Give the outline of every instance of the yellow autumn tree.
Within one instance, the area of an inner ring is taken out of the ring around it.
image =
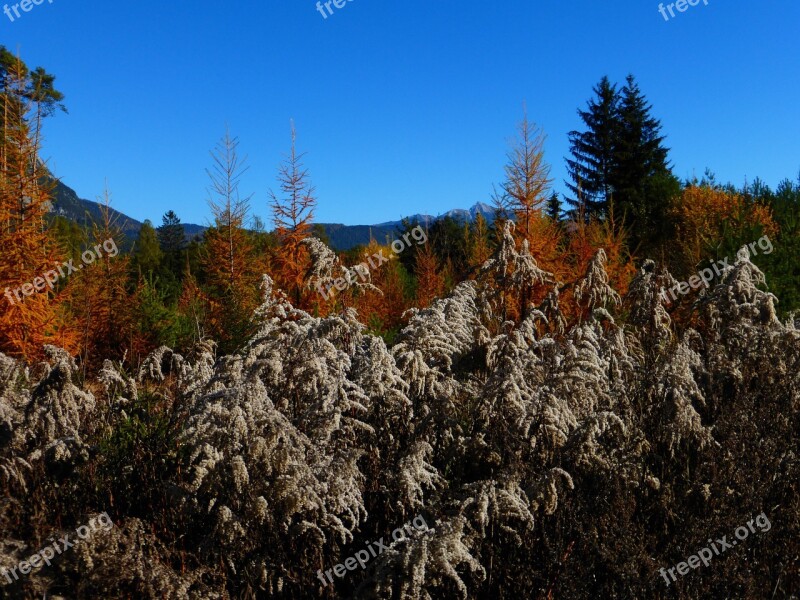
[[[683,262],[679,268],[693,270],[697,264],[709,257],[709,249],[716,247],[723,236],[723,228],[739,232],[759,226],[765,235],[773,235],[777,233],[778,228],[768,207],[758,204],[746,204],[744,197],[740,194],[710,186],[691,185],[686,187],[675,201],[672,210],[676,223],[678,242],[677,246]]]
[[[472,231],[469,239],[468,250],[469,254],[468,259],[468,265],[472,273],[479,268],[491,257],[492,251],[490,243],[489,228],[486,219],[479,212],[476,216]]]
[[[422,247],[417,250],[415,268],[416,284],[416,306],[419,308],[424,308],[430,305],[435,298],[441,297],[446,287],[446,280],[444,270],[431,246],[427,241]]]

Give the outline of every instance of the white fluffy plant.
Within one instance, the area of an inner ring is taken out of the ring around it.
[[[308,248],[311,260],[311,265],[306,276],[307,287],[327,295],[327,290],[332,288],[337,280],[345,280],[348,289],[369,290],[382,294],[382,291],[371,283],[371,275],[369,269],[363,264],[357,265],[351,268],[344,266],[334,252],[318,238],[311,237],[303,240],[303,244]]]
[[[780,322],[776,314],[777,299],[774,295],[758,288],[766,286],[765,276],[758,267],[749,261],[747,250],[738,252],[736,264],[723,269],[722,281],[697,301],[699,320],[696,326],[707,349],[708,358],[706,368],[720,378],[725,375],[742,382],[748,363],[759,357],[777,357],[774,351],[787,330]],[[762,369],[765,374],[775,370],[771,367]]]
[[[469,571],[477,581],[485,578],[485,570],[470,552],[467,529],[467,521],[464,517],[459,516],[441,523],[425,532],[414,532],[409,539],[392,543],[390,548],[381,554],[369,574],[356,591],[354,598],[363,599],[431,600],[456,597],[465,599],[470,597],[469,587],[459,572]]]
[[[409,309],[409,323],[401,332],[392,352],[398,367],[410,384],[410,393],[415,397],[453,398],[458,392],[461,386],[452,373],[454,363],[478,347],[487,345],[489,338],[489,333],[482,320],[483,312],[479,305],[477,286],[474,282],[462,282],[445,298],[436,300],[425,310]]]
[[[90,457],[84,438],[96,407],[94,395],[78,388],[74,382],[78,373],[77,365],[67,352],[53,346],[44,346],[46,360],[35,367],[36,376],[29,380],[27,372],[17,363],[0,354],[0,484],[1,498],[9,501],[0,503],[0,526],[4,532],[13,528],[5,512],[14,505],[24,513],[26,508],[46,514],[42,507],[33,507],[30,503],[42,496],[33,494],[31,489],[47,478],[41,476],[42,471],[61,480],[73,475],[75,468]],[[5,535],[0,541],[0,566],[10,570],[37,550],[38,541],[10,539]],[[14,530],[19,527],[19,523],[13,523]],[[24,384],[20,390],[17,383]]]
[[[62,475],[69,473],[75,466],[88,458],[88,450],[84,441],[86,430],[96,406],[95,397],[89,392],[85,392],[75,385],[74,381],[78,373],[77,365],[67,352],[53,346],[44,346],[46,360],[34,368],[38,381],[29,382],[33,389],[15,390],[7,383],[19,377],[20,370],[5,361],[6,388],[0,400],[0,472],[7,483],[14,481],[23,490],[27,490],[26,473],[32,471],[38,462],[51,471],[56,470]]]
[[[678,283],[670,273],[662,269],[658,270],[654,261],[646,259],[637,274],[631,282],[625,300],[625,304],[629,311],[628,323],[637,329],[654,342],[653,346],[663,347],[672,337],[671,327],[672,320],[667,309],[668,300],[665,291],[670,289]]]
[[[537,286],[552,286],[555,282],[553,274],[542,270],[530,253],[528,240],[524,240],[518,252],[513,234],[516,224],[509,220],[504,223],[503,233],[499,249],[482,265],[477,278],[482,282],[481,293],[485,317],[491,318],[492,314],[501,315],[505,320],[507,308],[507,293],[514,293],[520,298],[521,308],[524,317],[529,309],[528,303],[532,300],[531,291]]]
[[[767,288],[765,277],[758,267],[750,262],[748,251],[744,247],[737,255],[736,263],[724,269],[721,282],[702,296],[696,303],[698,315],[695,324],[697,331],[691,334],[692,347],[703,353],[702,368],[695,368],[709,382],[706,386],[706,412],[713,415],[721,411],[749,418],[761,408],[785,414],[793,407],[800,405],[800,375],[797,368],[800,363],[800,335],[791,319],[783,325],[776,316],[777,297],[761,288]],[[729,392],[732,382],[740,392],[734,395]],[[755,379],[759,382],[759,390],[751,387]]]
[[[293,308],[279,292],[273,297],[271,279],[264,277],[264,303],[257,314],[263,325],[238,358],[220,361],[204,395],[199,395],[183,438],[191,450],[188,489],[197,510],[212,517],[213,529],[209,534],[209,543],[224,550],[224,559],[235,573],[242,569],[254,575],[256,585],[274,594],[289,583],[297,584],[315,564],[332,560],[334,544],[349,544],[357,527],[367,517],[362,496],[364,478],[357,465],[365,444],[360,440],[373,430],[355,415],[368,413],[369,398],[359,386],[347,378],[353,355],[361,340],[361,327],[350,314],[319,319]]]
[[[404,393],[409,388],[381,340],[365,335],[352,310],[320,320],[292,307],[280,292],[273,292],[270,278],[264,278],[264,302],[256,314],[262,325],[239,357],[220,361],[204,393],[198,396],[183,439],[190,449],[191,478],[188,487],[198,511],[206,511],[215,523],[210,541],[226,549],[225,558],[231,569],[257,573],[257,586],[273,592],[307,575],[303,570],[338,562],[337,548],[350,543],[367,515],[363,495],[366,478],[357,464],[367,452],[377,467],[371,478],[390,476],[381,493],[397,499],[398,512],[422,505],[425,491],[441,485],[441,477],[424,459],[433,449],[423,444],[400,451],[401,438],[410,432],[411,403]],[[378,437],[372,423],[384,435],[396,427],[395,437]]]
[[[533,449],[540,455],[548,455],[565,443],[570,432],[577,423],[567,396],[556,396],[549,380],[553,371],[560,370],[563,359],[561,344],[549,337],[536,339],[536,321],[543,319],[540,311],[533,311],[517,328],[509,322],[505,324],[506,332],[496,337],[490,345],[487,358],[490,375],[480,394],[479,408],[475,415],[480,423],[479,429],[485,432],[493,450],[507,461],[511,456],[531,458]]]
[[[665,362],[659,366],[656,376],[656,384],[652,394],[652,411],[655,422],[654,430],[657,438],[666,448],[672,458],[680,449],[685,451],[689,448],[703,449],[714,441],[711,430],[703,424],[695,405],[702,407],[706,404],[705,397],[696,380],[703,369],[701,357],[689,347],[688,341],[684,339],[673,348]],[[686,338],[690,338],[697,333],[689,331]]]
[[[28,491],[23,472],[30,470],[30,466],[21,454],[23,438],[21,429],[23,420],[22,409],[29,400],[29,392],[20,385],[24,372],[20,363],[0,353],[0,484],[7,485],[12,482],[18,484],[23,491]]]
[[[272,282],[267,278],[263,282],[264,302],[256,313],[262,324],[243,352],[241,368],[244,372],[258,377],[279,410],[290,419],[293,424],[317,444],[326,445],[344,437],[352,442],[373,430],[362,419],[368,413],[371,400],[360,386],[349,378],[352,366],[352,360],[361,344],[365,327],[358,322],[354,311],[350,310],[321,320],[291,306],[280,292],[272,298]]]

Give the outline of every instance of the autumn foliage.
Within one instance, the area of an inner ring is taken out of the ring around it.
[[[32,359],[41,357],[43,344],[55,344],[74,352],[77,348],[77,333],[63,310],[63,295],[43,285],[43,275],[65,257],[47,226],[46,218],[49,211],[50,187],[43,179],[46,169],[39,159],[41,105],[46,102],[36,86],[37,80],[22,62],[2,48],[0,55],[0,68],[2,72],[2,129],[0,143],[0,292],[5,292],[0,313],[0,348],[10,355]]]

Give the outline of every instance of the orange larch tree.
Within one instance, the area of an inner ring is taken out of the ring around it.
[[[304,281],[310,262],[308,251],[302,240],[310,236],[316,200],[308,172],[303,163],[304,154],[296,151],[296,132],[293,122],[291,128],[291,146],[290,153],[280,166],[277,177],[281,196],[270,190],[273,220],[279,243],[274,261],[275,277],[279,287],[284,289],[297,307],[307,307],[309,291],[304,286]]]
[[[253,326],[251,317],[259,301],[259,275],[257,271],[252,240],[245,229],[251,196],[242,197],[239,190],[242,175],[248,170],[246,158],[241,158],[238,152],[239,140],[227,131],[211,154],[213,165],[207,172],[210,182],[208,203],[214,217],[214,223],[206,232],[202,263],[210,307],[207,326],[208,334],[218,341],[223,351],[232,351],[246,339]]]
[[[80,353],[84,365],[99,365],[104,359],[121,360],[125,355],[129,347],[132,316],[129,309],[133,304],[126,289],[129,257],[119,255],[124,236],[110,207],[111,195],[106,187],[100,200],[100,217],[92,223],[91,235],[87,247],[76,262],[79,270],[77,274],[69,280],[66,288],[75,320],[80,332]]]
[[[416,306],[421,309],[429,306],[434,299],[441,296],[445,290],[445,273],[428,241],[422,247],[418,249],[416,256],[415,272],[416,280]]]
[[[508,162],[505,167],[506,180],[503,185],[504,194],[516,216],[517,224],[515,233],[523,239],[527,239],[533,247],[532,240],[535,220],[541,217],[542,209],[548,200],[550,187],[552,180],[549,176],[551,167],[545,162],[544,155],[545,136],[542,130],[529,120],[526,113],[518,127],[518,136],[508,154]]]
[[[0,351],[30,360],[41,357],[43,344],[59,345],[71,352],[75,350],[76,336],[63,317],[63,304],[55,289],[61,276],[57,266],[62,254],[47,227],[46,218],[50,205],[52,186],[47,183],[49,174],[39,155],[41,117],[60,99],[60,94],[37,91],[36,82],[23,62],[0,46],[0,93],[2,128],[0,135],[0,272],[0,291],[3,295],[0,311]],[[45,73],[38,68],[39,79]]]

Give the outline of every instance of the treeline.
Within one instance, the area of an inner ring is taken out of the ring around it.
[[[506,160],[505,179],[493,196],[495,219],[463,223],[446,217],[426,226],[425,241],[395,253],[390,250],[391,239],[376,240],[335,257],[343,273],[369,256],[387,257],[367,273],[370,285],[350,285],[331,295],[319,293],[319,258],[306,239],[312,236],[326,242],[323,227],[313,225],[317,198],[292,128],[291,148],[278,172],[276,188],[268,193],[272,230],[251,213],[251,195],[240,189],[241,175],[249,168],[239,153],[239,140],[228,131],[211,153],[208,203],[214,221],[204,235],[186,240],[179,216],[170,209],[157,224],[145,222],[130,253],[104,257],[17,302],[3,300],[0,312],[0,352],[31,360],[41,357],[43,344],[54,344],[81,358],[84,365],[97,366],[103,359],[128,360],[135,366],[156,347],[189,348],[201,340],[214,339],[223,353],[235,352],[253,334],[262,276],[267,273],[295,306],[321,317],[352,307],[371,331],[390,342],[407,320],[407,309],[425,307],[466,279],[474,279],[493,254],[502,248],[505,221],[515,220],[513,235],[532,264],[566,283],[582,278],[597,250],[604,249],[611,284],[623,294],[642,260],[651,257],[685,279],[713,260],[735,256],[737,248],[768,236],[776,251],[754,258],[786,313],[800,306],[798,283],[800,182],[783,181],[774,192],[759,180],[742,186],[720,185],[708,171],[702,179],[681,182],[673,175],[661,124],[632,76],[619,88],[603,77],[580,116],[584,129],[570,132],[568,196],[554,193],[541,129],[524,117]],[[112,239],[122,248],[123,236],[109,209],[110,191],[101,198],[101,218],[88,230],[49,213],[49,173],[39,158],[42,122],[63,107],[63,94],[54,88],[54,77],[41,68],[31,70],[19,58],[0,47],[0,91],[2,127],[0,177],[0,290],[12,291],[34,281],[56,263],[79,259],[85,250]],[[503,306],[507,319],[521,320],[541,301],[531,282],[529,292]],[[688,308],[699,291],[694,291],[668,307],[674,318],[688,318]],[[562,308],[568,316],[580,318],[581,307],[567,298]],[[419,224],[405,221],[394,239],[401,239]]]

